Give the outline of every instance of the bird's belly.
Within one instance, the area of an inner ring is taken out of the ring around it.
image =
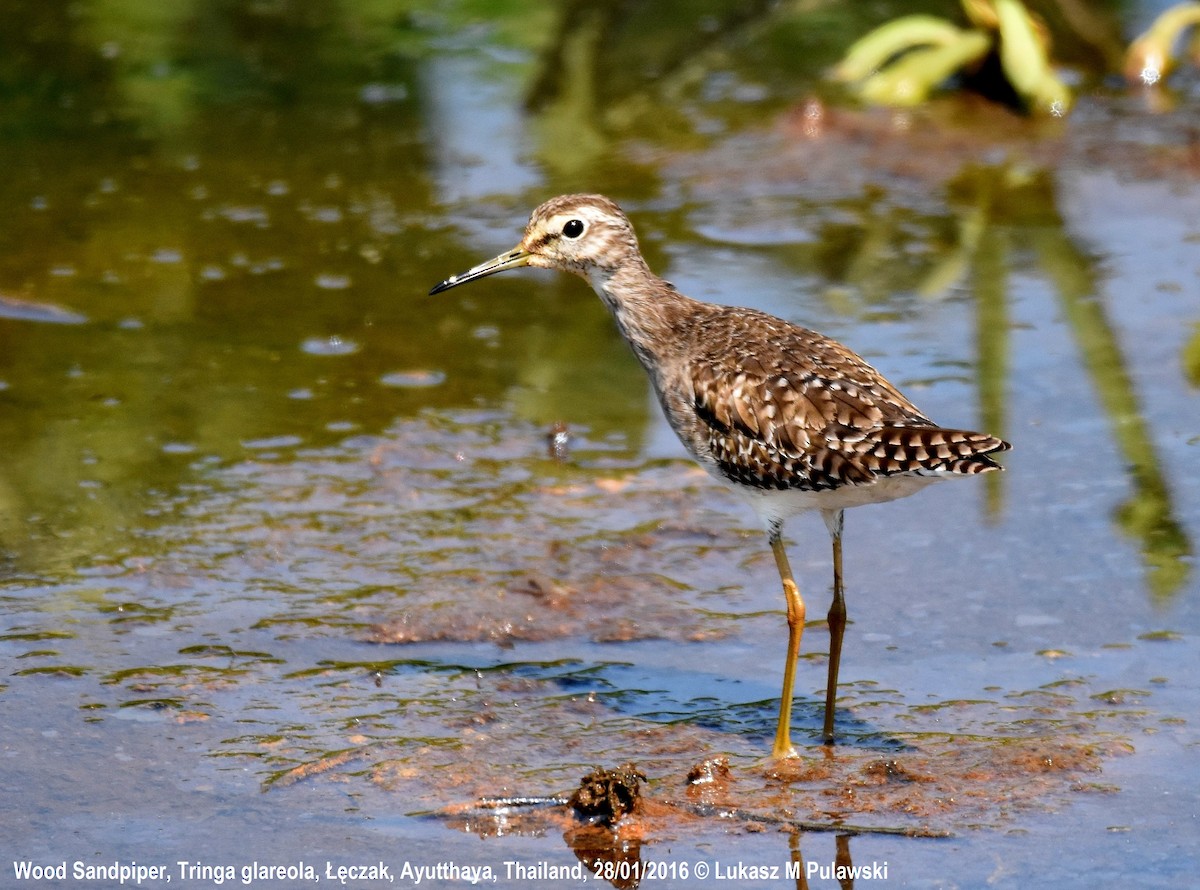
[[[749,503],[766,526],[770,527],[798,514],[811,511],[832,512],[875,503],[881,503],[909,496],[939,479],[937,475],[904,474],[878,478],[870,484],[846,485],[830,490],[801,490],[753,489],[722,479],[728,487],[735,491]]]

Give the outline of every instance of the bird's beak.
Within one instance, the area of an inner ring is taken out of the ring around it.
[[[430,295],[437,294],[449,289],[499,272],[529,265],[533,254],[519,246],[507,252],[456,275],[451,276],[431,289]]]

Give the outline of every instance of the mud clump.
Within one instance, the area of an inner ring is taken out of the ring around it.
[[[725,785],[730,781],[730,770],[728,757],[717,757],[707,759],[693,766],[688,772],[686,779],[689,786],[718,784]]]
[[[628,813],[632,813],[638,807],[640,799],[640,783],[646,781],[646,776],[631,762],[614,769],[598,768],[583,777],[578,788],[570,797],[569,803],[577,815],[594,824],[613,825]]]
[[[923,782],[931,782],[935,779],[931,776],[917,772],[898,760],[894,759],[880,759],[868,764],[862,768],[861,772],[869,781],[879,784]]]

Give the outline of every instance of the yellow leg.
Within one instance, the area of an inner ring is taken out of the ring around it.
[[[790,730],[791,712],[794,692],[795,670],[799,654],[805,619],[805,605],[793,577],[779,529],[772,529],[770,536],[770,542],[782,582],[787,605],[787,617],[789,632],[787,658],[785,665],[778,723],[772,754],[776,758],[795,757],[796,753],[790,742]]]
[[[843,593],[842,568],[842,540],[843,514],[840,510],[824,516],[831,535],[833,554],[833,598],[827,618],[830,635],[830,646],[823,733],[826,744],[832,744],[834,740],[834,724],[838,677],[844,632],[846,624],[846,610]]]

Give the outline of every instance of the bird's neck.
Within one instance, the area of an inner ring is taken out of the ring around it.
[[[678,341],[677,334],[680,324],[704,305],[676,291],[674,286],[654,274],[640,257],[633,257],[615,269],[590,269],[586,275],[593,288],[612,313],[619,328],[647,369],[659,360],[664,346]]]

